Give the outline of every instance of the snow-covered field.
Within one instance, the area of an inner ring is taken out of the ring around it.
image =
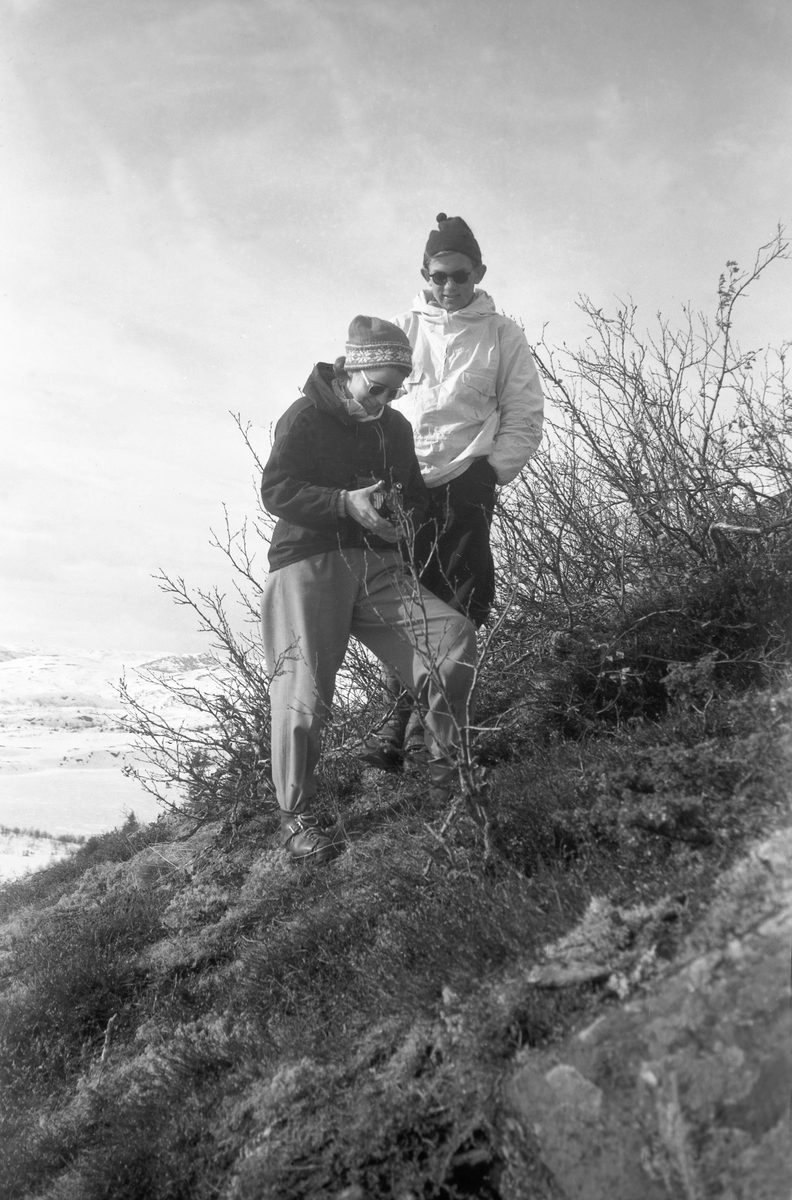
[[[17,878],[27,873],[47,866],[73,852],[77,847],[77,843],[64,843],[52,838],[40,837],[32,833],[19,833],[5,832],[0,829],[0,883],[6,880]]]
[[[156,819],[161,809],[136,781],[123,775],[122,768],[134,758],[128,736],[120,726],[122,709],[116,687],[123,673],[132,690],[144,700],[148,707],[167,713],[174,722],[194,723],[197,714],[179,705],[154,682],[142,682],[134,671],[146,667],[156,678],[177,678],[200,689],[216,690],[210,655],[184,656],[150,653],[87,652],[56,654],[0,648],[0,825],[8,829],[39,830],[54,835],[93,835],[121,825],[131,810],[142,823]],[[0,880],[7,879],[70,851],[62,842],[32,846],[29,838],[0,833]]]

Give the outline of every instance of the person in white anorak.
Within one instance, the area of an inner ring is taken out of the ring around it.
[[[516,479],[538,447],[542,436],[544,398],[539,375],[521,326],[497,312],[493,298],[478,286],[486,273],[479,244],[464,219],[440,213],[426,243],[421,273],[427,286],[419,291],[409,311],[392,319],[409,337],[413,355],[411,372],[392,407],[406,416],[412,425],[416,453],[430,497],[430,519],[415,538],[415,556],[422,584],[479,627],[487,620],[495,595],[495,574],[490,542],[490,530],[498,488]],[[377,733],[367,741],[363,761],[386,770],[396,770],[422,757],[424,738],[420,712],[387,668],[383,672],[387,718]]]

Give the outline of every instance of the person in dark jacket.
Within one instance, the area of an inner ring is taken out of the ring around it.
[[[277,517],[269,551],[270,572],[262,597],[262,632],[270,684],[273,777],[281,816],[282,842],[295,861],[324,863],[339,853],[342,845],[333,831],[322,829],[313,810],[317,792],[314,774],[319,756],[322,729],[330,713],[337,674],[352,635],[386,664],[426,712],[426,741],[430,780],[435,790],[448,790],[455,753],[463,736],[474,675],[475,631],[472,623],[413,580],[402,553],[424,521],[429,501],[415,454],[410,422],[389,407],[412,367],[409,338],[395,324],[361,315],[351,322],[345,357],[315,366],[299,398],[279,420],[260,489],[265,508]]]

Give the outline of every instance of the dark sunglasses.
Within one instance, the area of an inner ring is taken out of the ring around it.
[[[365,380],[368,387],[368,395],[374,398],[381,396],[385,394],[388,401],[395,399],[398,394],[402,389],[400,388],[390,388],[385,385],[371,382],[364,370],[359,371]]]
[[[455,283],[460,285],[466,283],[472,273],[471,271],[457,270],[449,274],[438,271],[430,274],[428,277],[436,286],[444,286],[449,279]]]

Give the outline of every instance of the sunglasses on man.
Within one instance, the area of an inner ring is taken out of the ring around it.
[[[450,273],[447,273],[439,271],[429,274],[428,277],[436,286],[444,286],[449,279],[459,285],[466,283],[473,271],[459,270]]]

